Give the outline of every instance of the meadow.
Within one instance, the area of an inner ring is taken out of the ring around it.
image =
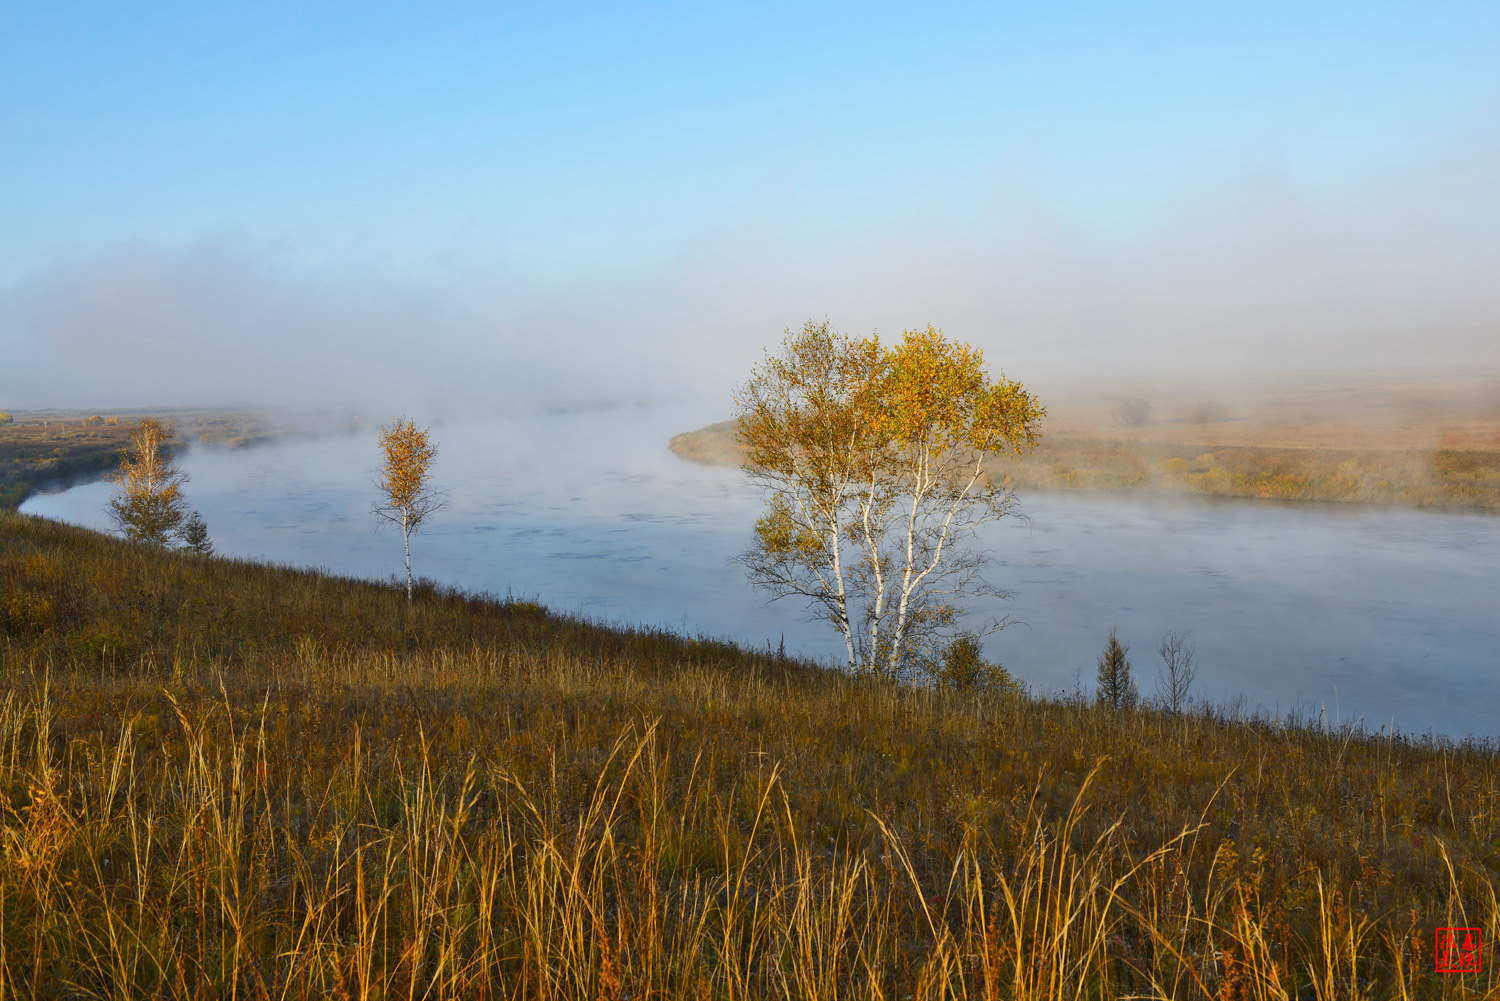
[[[1138,389],[1072,387],[1042,396],[1049,408],[1040,445],[1021,462],[993,460],[987,468],[992,479],[1022,489],[1172,492],[1215,497],[1390,505],[1453,510],[1500,511],[1500,383],[1492,376],[1399,379],[1349,378],[1339,381],[1188,388],[1179,383]],[[733,421],[724,421],[673,437],[669,447],[683,459],[710,464],[737,465],[742,461]],[[1146,404],[1139,412],[1126,416],[1127,400]]]
[[[1500,929],[1500,751],[1493,744],[1415,739],[1198,706],[1188,713],[1103,710],[1086,699],[930,689],[855,677],[708,639],[598,626],[519,600],[461,594],[425,583],[410,606],[399,587],[318,572],[154,551],[43,519],[0,513],[0,995],[25,997],[822,998],[1481,998],[1500,994],[1492,956],[1473,974],[1435,972],[1435,928]]]
[[[0,509],[13,511],[36,489],[45,485],[65,485],[71,481],[99,475],[117,466],[121,450],[127,443],[129,428],[116,418],[112,420],[99,416],[98,420],[76,419],[72,422],[32,420],[0,423]]]

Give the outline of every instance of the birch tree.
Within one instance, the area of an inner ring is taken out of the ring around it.
[[[933,328],[905,332],[899,344],[885,350],[876,337],[852,339],[811,321],[755,370],[735,398],[740,439],[747,449],[746,471],[766,494],[766,512],[757,523],[754,544],[741,558],[753,582],[771,591],[772,599],[804,597],[842,633],[849,669],[901,676],[937,664],[956,630],[966,597],[1003,594],[984,580],[986,554],[976,545],[978,528],[1013,512],[1013,493],[989,477],[987,464],[1001,457],[1018,458],[1034,446],[1045,411],[1019,383],[986,375],[981,351],[949,340]],[[985,631],[1005,623],[994,619]]]
[[[773,600],[795,596],[808,600],[839,630],[845,642],[848,666],[854,670],[858,659],[854,605],[857,601],[857,553],[850,531],[860,499],[869,495],[881,459],[876,427],[868,420],[884,359],[876,338],[855,340],[832,331],[828,323],[808,322],[799,335],[788,334],[778,354],[770,355],[735,396],[740,441],[747,447],[746,473],[766,494],[766,512],[755,524],[755,545],[740,558],[753,581],[771,592]]]
[[[405,557],[408,602],[413,598],[410,539],[429,516],[445,506],[443,495],[432,487],[429,474],[437,453],[428,429],[419,427],[403,415],[391,424],[379,427],[379,442],[384,463],[376,481],[383,495],[373,510],[376,515],[398,526],[402,532]]]
[[[177,536],[188,514],[182,488],[188,477],[176,467],[166,447],[174,434],[172,427],[155,419],[144,419],[135,428],[123,453],[120,469],[109,478],[118,487],[107,508],[108,514],[127,540],[165,547]]]

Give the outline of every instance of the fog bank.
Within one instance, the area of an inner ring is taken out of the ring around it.
[[[0,404],[12,407],[240,403],[478,412],[606,400],[723,399],[784,328],[827,315],[841,330],[888,334],[930,323],[984,348],[992,365],[1022,379],[1231,376],[1348,369],[1500,369],[1500,113],[1440,150],[1412,159],[1402,171],[1335,188],[1250,161],[1229,165],[1142,220],[1111,232],[1071,219],[1049,204],[1043,183],[1022,163],[996,165],[992,188],[976,202],[918,190],[858,232],[783,212],[774,191],[704,224],[669,258],[631,272],[530,280],[519,255],[418,269],[372,260],[321,262],[289,245],[221,235],[175,246],[133,243],[63,252],[0,289]]]

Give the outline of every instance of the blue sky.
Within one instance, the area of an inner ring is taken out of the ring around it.
[[[349,302],[384,294],[446,341],[456,363],[471,348],[545,339],[605,356],[645,345],[689,359],[680,377],[723,380],[787,326],[824,313],[851,329],[945,322],[979,341],[1029,320],[1060,346],[1051,368],[1090,345],[1086,329],[1120,294],[1132,298],[1136,328],[1217,326],[1206,299],[1295,300],[1306,262],[1278,277],[1261,273],[1312,244],[1335,272],[1297,330],[1352,337],[1373,322],[1359,310],[1339,315],[1337,285],[1351,298],[1411,274],[1411,304],[1462,303],[1450,324],[1469,329],[1489,321],[1483,282],[1434,277],[1496,261],[1495,137],[1500,131],[1500,4],[669,5],[12,3],[0,12],[0,343],[21,360],[0,390],[24,396],[61,374],[60,348],[118,335],[214,353],[217,328],[250,321],[172,309],[213,286],[216,300],[287,301],[262,318],[272,343],[350,351],[361,339],[337,328],[360,318]],[[1222,272],[1199,274],[1183,306],[1162,273],[1199,269],[1206,244],[1223,252]],[[891,277],[928,273],[943,294],[893,291]],[[254,394],[250,384],[210,380],[208,392]],[[995,273],[1011,283],[967,295]],[[1342,240],[1362,265],[1340,264]],[[541,369],[567,368],[533,350]]]

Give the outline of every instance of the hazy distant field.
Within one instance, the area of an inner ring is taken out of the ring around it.
[[[1500,376],[1452,376],[1404,379],[1364,377],[1226,387],[1097,387],[1039,393],[1049,410],[1041,446],[1019,463],[995,463],[991,472],[1016,486],[1040,489],[1146,490],[1223,496],[1495,510],[1500,507]],[[680,457],[701,463],[734,465],[741,461],[732,422],[724,421],[674,437],[669,446]],[[1129,399],[1145,400],[1150,412],[1139,425],[1122,420],[1121,404]]]
[[[34,491],[94,479],[117,467],[130,433],[140,420],[152,416],[175,426],[179,448],[195,443],[220,447],[240,447],[266,440],[276,433],[269,417],[247,411],[178,408],[169,410],[139,410],[99,412],[54,409],[11,412],[12,421],[0,424],[0,510],[14,510]]]

